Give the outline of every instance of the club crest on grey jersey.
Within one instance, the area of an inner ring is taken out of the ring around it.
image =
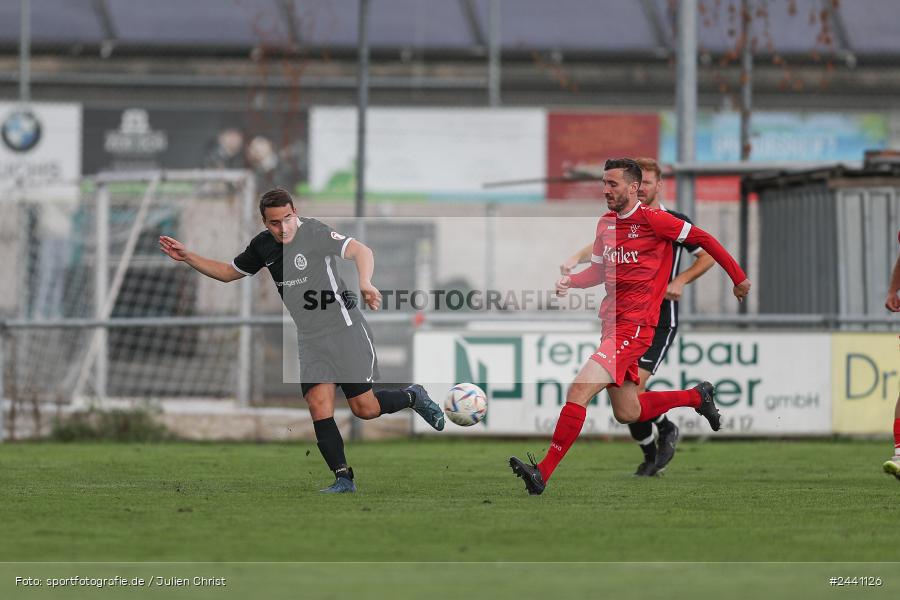
[[[351,239],[332,230],[328,225],[311,218],[299,218],[297,233],[289,243],[281,244],[267,231],[263,231],[253,238],[246,250],[234,259],[233,266],[243,274],[252,275],[265,267],[269,272],[285,306],[289,310],[301,336],[313,336],[321,334],[333,333],[362,319],[359,308],[346,300],[347,286],[340,276],[337,265]]]

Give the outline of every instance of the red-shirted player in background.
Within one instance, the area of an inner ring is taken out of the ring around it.
[[[606,161],[603,183],[609,212],[599,219],[591,265],[580,273],[562,277],[556,287],[558,295],[564,296],[570,288],[589,288],[605,282],[607,293],[601,304],[602,333],[600,346],[581,369],[570,386],[546,456],[537,465],[529,454],[530,465],[515,457],[508,460],[513,472],[524,480],[527,491],[533,495],[541,494],[553,472],[580,433],[591,397],[608,387],[614,416],[622,424],[652,419],[675,407],[690,406],[707,419],[714,431],[720,429],[720,415],[714,401],[714,387],[707,381],[689,390],[638,393],[638,361],[652,341],[661,303],[667,287],[674,240],[700,246],[725,269],[735,285],[733,293],[741,301],[749,294],[750,283],[741,267],[711,235],[665,212],[648,208],[638,201],[637,193],[642,179],[641,167],[631,158]]]
[[[893,430],[895,448],[893,457],[882,465],[885,472],[893,475],[900,481],[900,394],[895,407]],[[900,312],[900,256],[899,254],[893,269],[887,297],[885,305],[888,310],[892,312]],[[898,243],[900,243],[900,231],[898,231]]]

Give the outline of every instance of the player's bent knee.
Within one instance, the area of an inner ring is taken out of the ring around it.
[[[373,419],[381,415],[381,407],[376,404],[374,406],[368,405],[351,404],[351,410],[356,417],[366,420]]]
[[[613,406],[613,412],[614,418],[621,424],[629,424],[638,422],[640,418],[640,409],[635,410],[633,407],[617,407]]]

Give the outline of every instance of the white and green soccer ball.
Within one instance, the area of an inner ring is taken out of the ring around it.
[[[444,411],[448,419],[459,426],[471,426],[483,420],[487,411],[487,398],[485,392],[479,387],[471,383],[459,383],[449,390],[444,402]]]

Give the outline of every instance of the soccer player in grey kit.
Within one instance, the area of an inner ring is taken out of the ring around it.
[[[403,389],[373,391],[373,383],[378,377],[378,365],[371,332],[353,294],[334,270],[337,258],[354,261],[363,300],[372,311],[380,307],[382,296],[371,280],[374,270],[374,252],[356,239],[340,234],[318,220],[298,216],[291,196],[285,189],[275,188],[262,195],[259,206],[265,230],[254,237],[245,250],[229,263],[206,258],[190,251],[180,242],[168,236],[160,236],[160,250],[171,258],[185,263],[204,275],[223,282],[232,282],[267,268],[296,326],[298,334],[301,389],[310,411],[320,452],[335,477],[335,483],[321,491],[329,493],[351,493],[356,491],[353,471],[346,461],[343,439],[334,419],[335,387],[342,388],[353,414],[362,419],[371,419],[410,407],[436,430],[444,429],[444,414],[421,385],[412,385]]]

